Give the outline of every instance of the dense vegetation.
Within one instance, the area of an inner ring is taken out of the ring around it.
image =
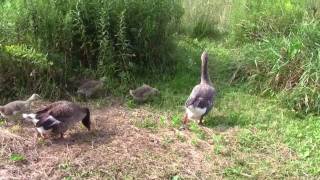
[[[289,106],[306,113],[311,112],[320,113],[320,89],[319,84],[320,66],[320,55],[319,51],[320,33],[320,15],[318,11],[319,2],[315,1],[302,1],[298,0],[276,1],[271,0],[266,2],[256,1],[241,1],[236,5],[232,19],[232,31],[230,34],[230,39],[233,44],[241,44],[241,50],[239,66],[243,72],[242,77],[244,77],[260,91],[273,93],[281,91],[282,98],[286,101]]]
[[[156,81],[164,78],[157,75],[160,71],[162,75],[175,73],[177,55],[173,42],[175,32],[201,38],[217,38],[226,37],[226,46],[239,49],[233,65],[234,75],[233,80],[243,80],[250,83],[256,91],[279,96],[290,107],[305,113],[313,112],[320,113],[319,75],[320,63],[319,47],[320,37],[318,2],[314,1],[289,0],[285,1],[248,1],[244,0],[235,2],[223,0],[213,2],[204,0],[194,1],[99,1],[95,2],[83,1],[48,1],[36,0],[28,1],[16,0],[14,1],[1,1],[0,12],[0,36],[1,76],[0,81],[2,85],[1,94],[5,97],[38,91],[47,97],[56,98],[62,96],[74,88],[73,80],[81,74],[85,77],[93,77],[97,78],[106,77],[109,88],[115,87],[124,90],[140,81]]]
[[[174,59],[169,56],[172,51],[172,35],[182,14],[182,9],[177,2],[169,0],[145,1],[140,0],[104,1],[80,1],[76,0],[68,1],[54,1],[34,0],[30,1],[17,0],[13,1],[0,1],[0,19],[1,66],[2,81],[3,87],[0,93],[5,96],[14,96],[27,92],[37,91],[49,97],[60,97],[62,88],[71,89],[67,86],[72,79],[82,74],[99,78],[104,76],[112,87],[119,87],[118,83],[128,86],[134,82],[137,75],[159,72],[173,72],[175,65]],[[35,71],[33,78],[27,76],[33,71]],[[12,81],[16,89],[12,89]]]

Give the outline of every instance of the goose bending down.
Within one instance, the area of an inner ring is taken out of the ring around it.
[[[79,88],[78,87],[77,93],[80,94],[84,95],[86,98],[90,98],[92,95],[96,94],[99,90],[103,89],[103,83],[104,79],[103,78],[100,80],[90,80],[84,82],[84,84],[83,82]]]
[[[148,85],[144,84],[142,86],[137,88],[138,89],[133,90],[129,90],[130,95],[132,96],[134,100],[141,102],[143,102],[147,100],[148,98],[152,96],[160,93],[159,90]]]
[[[7,104],[3,106],[0,106],[0,114],[3,118],[4,117],[17,114],[17,113],[21,113],[26,112],[30,110],[30,106],[33,101],[40,99],[40,96],[37,94],[33,94],[31,97],[24,101],[20,100],[14,101]]]
[[[64,134],[64,133],[76,123],[81,120],[83,124],[89,131],[91,126],[90,117],[90,112],[88,108],[84,108],[72,102],[66,101],[59,101],[52,103],[40,110],[35,113],[27,114],[23,114],[23,118],[33,122],[39,134],[44,138],[51,133],[56,134],[60,134],[62,139]]]
[[[208,70],[208,54],[205,52],[203,52],[201,58],[202,63],[201,68],[201,80],[200,84],[196,85],[193,89],[185,104],[185,106],[186,112],[183,120],[183,124],[182,129],[184,128],[187,123],[189,119],[198,120],[200,125],[203,124],[202,118],[212,109],[214,102],[214,98],[216,94],[216,91],[214,87],[213,87],[209,77]]]

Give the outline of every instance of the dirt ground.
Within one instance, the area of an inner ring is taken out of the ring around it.
[[[35,130],[30,122],[25,122],[20,118],[10,121],[1,127],[0,134],[1,147],[0,158],[0,179],[118,179],[167,179],[181,177],[185,179],[223,179],[223,170],[233,163],[228,155],[232,151],[232,147],[236,148],[234,136],[237,132],[237,128],[221,129],[211,129],[202,127],[208,136],[214,133],[222,134],[231,148],[219,154],[213,153],[215,143],[194,137],[194,134],[189,131],[180,131],[175,127],[168,125],[168,119],[163,122],[155,130],[138,126],[146,119],[152,119],[155,123],[160,124],[161,115],[142,108],[130,109],[118,103],[112,103],[100,108],[94,105],[90,105],[93,130],[88,131],[80,124],[66,132],[64,139],[53,138],[45,140],[39,139],[35,141]],[[14,161],[10,158],[14,154],[22,154],[25,160]],[[39,107],[49,102],[42,102],[34,106]]]

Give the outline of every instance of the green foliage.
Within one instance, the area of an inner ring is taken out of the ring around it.
[[[191,122],[190,124],[190,128],[189,126],[190,131],[196,134],[199,139],[205,139],[205,134],[202,130],[197,123],[193,122]]]
[[[241,0],[234,3],[232,11],[233,11],[231,18],[232,34],[232,38],[236,40],[241,43],[251,41],[258,41],[271,34],[275,36],[285,36],[290,35],[290,33],[298,28],[303,19],[305,3],[299,0],[291,0],[279,1],[275,0],[265,1],[259,1]]]
[[[181,31],[185,33],[194,37],[211,37],[215,38],[219,36],[220,32],[226,32],[227,25],[228,21],[229,11],[231,4],[226,0],[218,0],[214,1],[208,0],[183,0],[182,3],[184,10],[184,14],[182,18],[182,24]]]
[[[0,70],[1,74],[0,79],[1,87],[0,92],[3,97],[10,97],[12,98],[18,95],[25,94],[40,92],[44,95],[48,97],[59,96],[61,95],[61,90],[57,89],[56,85],[60,82],[63,77],[63,75],[59,69],[57,64],[53,68],[53,62],[49,60],[46,55],[38,51],[31,47],[21,44],[23,45],[14,45],[0,46]]]
[[[11,161],[16,162],[20,162],[25,160],[25,157],[24,156],[20,154],[14,153],[15,154],[11,154],[10,159]]]
[[[180,115],[176,115],[172,117],[172,123],[175,127],[179,127],[182,123],[181,117],[178,116]]]
[[[4,1],[0,3],[0,7],[1,17],[6,17],[0,19],[0,43],[7,47],[7,50],[12,53],[8,54],[30,59],[34,63],[42,61],[44,57],[39,57],[35,53],[46,54],[45,58],[50,60],[53,64],[52,69],[58,68],[62,70],[62,80],[55,82],[58,87],[65,87],[71,77],[76,76],[80,73],[89,71],[90,76],[100,77],[104,76],[109,80],[110,84],[117,87],[122,86],[128,87],[135,82],[139,75],[153,74],[157,72],[174,72],[175,61],[169,56],[173,49],[172,39],[172,35],[179,24],[179,20],[182,14],[182,10],[178,2],[174,1],[166,0],[149,1],[139,0],[86,1],[71,0],[66,2],[61,0],[55,1],[34,0],[30,1],[16,0],[12,1]]]
[[[146,118],[144,119],[143,119],[139,121],[136,122],[136,126],[140,128],[143,128],[148,129],[153,131],[157,130],[159,125],[158,124],[154,119]]]
[[[296,0],[276,1],[249,1],[243,0],[234,5],[234,10],[231,37],[230,42],[243,45],[240,48],[240,56],[238,57],[240,70],[238,77],[246,80],[255,87],[259,92],[274,94],[277,92],[281,92],[280,96],[289,107],[301,112],[308,113],[312,112],[320,114],[320,90],[318,85],[320,81],[319,77],[320,71],[319,45],[320,37],[320,19],[309,9],[315,5],[310,1],[305,2]]]

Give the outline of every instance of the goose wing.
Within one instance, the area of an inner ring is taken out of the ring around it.
[[[36,124],[36,127],[42,127],[46,130],[53,128],[57,125],[61,123],[60,121],[56,119],[51,116],[48,116],[48,117],[40,119]]]
[[[66,101],[59,101],[50,104],[46,107],[44,109],[40,110],[36,113],[38,119],[45,119],[49,116],[51,116],[59,121],[62,122],[66,121],[64,120],[73,116],[74,108],[74,107],[73,103]]]
[[[213,99],[215,95],[215,89],[210,86],[204,86],[198,85],[194,87],[190,95],[185,104],[186,107],[193,106],[199,108],[207,108],[207,112],[213,105]]]
[[[152,89],[151,87],[147,85],[142,85],[144,86],[139,87],[135,90],[134,91],[134,95],[138,97],[142,97],[149,94],[150,93]]]
[[[88,81],[82,84],[79,88],[80,89],[89,89],[94,88],[99,85],[103,83],[102,82],[94,80],[89,80],[91,81]]]
[[[58,102],[54,102],[48,105],[41,109],[40,109],[35,113],[38,114],[42,114],[47,112],[53,108],[57,106],[59,106],[64,103],[66,102],[64,101],[56,101]]]
[[[76,108],[75,104],[74,104],[70,102],[66,102],[66,103],[61,104],[58,106],[53,107],[55,108],[50,109],[49,115],[53,116],[56,119],[63,122],[68,119],[74,116],[75,108]]]

